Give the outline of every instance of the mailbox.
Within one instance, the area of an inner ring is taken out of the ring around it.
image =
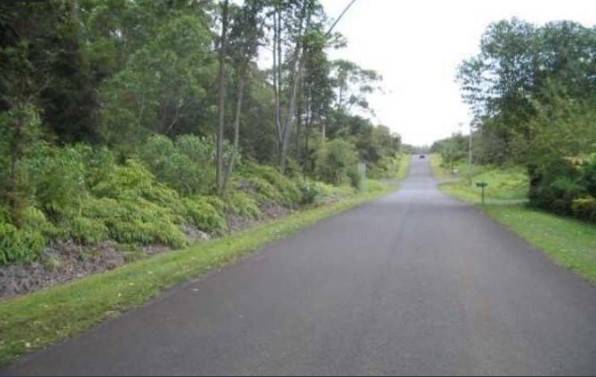
[[[476,182],[476,187],[482,188],[481,189],[481,203],[484,204],[485,200],[485,187],[489,186],[487,182]]]

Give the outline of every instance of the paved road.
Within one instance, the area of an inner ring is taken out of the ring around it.
[[[202,280],[177,287],[145,307],[108,322],[83,335],[25,359],[3,373],[14,374],[434,374],[596,374],[596,288],[555,265],[536,250],[471,207],[444,196],[437,189],[426,161],[414,160],[410,174],[399,192],[322,222]]]

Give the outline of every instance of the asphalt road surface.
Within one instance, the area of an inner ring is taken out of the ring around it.
[[[488,218],[478,210],[443,195],[437,189],[427,161],[414,159],[409,176],[403,183],[399,192],[326,220],[284,240],[276,242],[244,260],[200,280],[176,287],[152,302],[66,342],[27,357],[1,373],[8,374],[178,374],[484,374],[596,374],[596,288],[570,272],[554,265],[539,251]]]

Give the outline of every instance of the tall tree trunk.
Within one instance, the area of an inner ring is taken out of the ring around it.
[[[296,57],[298,61],[298,70],[294,69],[294,80],[287,115],[282,130],[280,161],[280,171],[283,175],[286,169],[289,138],[291,134],[293,122],[296,110],[296,100],[298,93],[298,89],[302,74],[303,68],[303,63],[302,54],[298,53]]]
[[[281,84],[281,65],[282,67],[281,58],[281,19],[279,15],[279,10],[277,7],[273,15],[274,20],[273,51],[273,68],[272,66],[273,75],[275,111],[275,124],[278,137],[278,147],[279,145],[279,136],[282,132],[281,115],[281,90],[280,92]]]
[[[295,147],[294,146],[296,161],[300,161],[301,158],[300,139],[302,135],[303,127],[303,118],[305,114],[305,105],[304,86],[303,81],[300,85],[299,93],[300,93],[298,101],[297,109],[296,114],[296,128]]]
[[[308,1],[304,0],[304,2],[300,24],[300,29],[298,33],[298,38],[296,42],[294,60],[292,63],[292,71],[293,82],[291,95],[289,100],[288,109],[284,123],[282,127],[282,131],[280,139],[281,147],[280,145],[279,165],[280,171],[283,175],[286,169],[289,138],[291,134],[293,122],[296,110],[296,98],[297,100],[299,86],[302,78],[304,66],[304,60],[305,48],[302,39],[304,37],[304,33],[308,28],[310,24],[310,16],[307,12]],[[306,21],[306,25],[302,24]]]
[[[223,182],[222,192],[225,192],[228,181],[233,171],[233,169],[238,152],[239,148],[240,126],[240,122],[242,111],[242,107],[244,95],[244,91],[246,79],[246,66],[241,70],[238,86],[238,90],[236,106],[235,110],[234,123],[234,136],[233,140],[234,152],[231,157],[227,167]]]
[[[218,58],[219,69],[218,74],[218,111],[219,119],[216,142],[216,185],[218,194],[222,194],[223,184],[223,171],[224,167],[223,158],[223,147],[225,120],[225,89],[226,87],[225,72],[226,43],[228,22],[228,0],[224,0],[222,4],[222,27]]]

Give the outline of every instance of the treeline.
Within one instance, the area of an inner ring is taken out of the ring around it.
[[[479,54],[463,62],[459,70],[458,77],[465,99],[474,113],[472,140],[472,157],[474,163],[503,165],[508,164],[521,164],[527,168],[529,179],[529,198],[532,205],[558,213],[596,221],[596,27],[589,28],[570,21],[553,22],[538,26],[516,19],[493,23],[482,36]],[[456,135],[434,144],[433,150],[440,151],[448,162],[468,158],[468,136]]]
[[[236,212],[255,217],[271,202],[293,207],[315,200],[316,191],[331,191],[315,179],[334,185],[350,184],[359,187],[362,176],[357,163],[365,163],[370,177],[379,178],[395,174],[401,137],[369,121],[367,95],[377,90],[382,77],[349,61],[328,59],[327,51],[346,45],[343,37],[329,29],[330,22],[318,0],[247,0],[240,4],[223,0],[52,0],[48,1],[8,1],[0,3],[0,237],[0,264],[35,258],[49,240],[72,239],[85,244],[107,239],[140,244],[159,242],[178,247],[185,243],[180,227],[188,223],[208,232],[219,232],[226,227],[222,213]],[[271,69],[259,68],[262,61],[271,61]]]

